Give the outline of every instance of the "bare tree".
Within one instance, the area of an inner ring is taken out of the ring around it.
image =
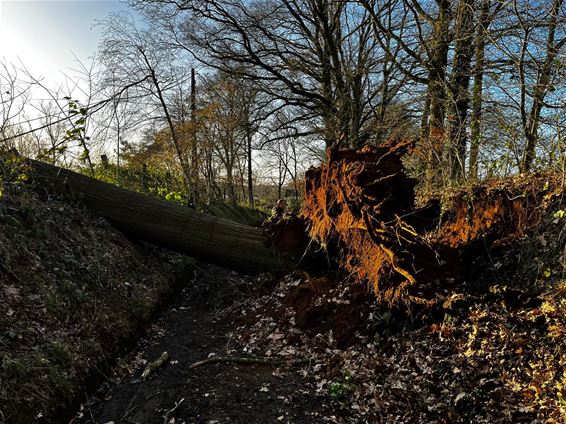
[[[446,71],[448,63],[448,53],[452,36],[450,29],[453,16],[452,2],[448,0],[438,0],[426,2],[424,6],[417,0],[395,1],[398,12],[397,22],[392,24],[389,14],[390,1],[368,0],[360,0],[361,4],[368,10],[371,16],[376,39],[380,41],[380,46],[401,72],[417,84],[425,84],[427,88],[422,115],[422,135],[421,140],[422,148],[426,153],[427,179],[430,183],[441,169],[444,147],[446,142],[445,119],[445,111],[447,90]],[[392,49],[391,45],[399,46],[403,54],[400,54]],[[389,38],[393,43],[385,43]]]
[[[521,96],[520,105],[521,120],[526,139],[524,154],[520,166],[521,172],[527,172],[531,169],[535,156],[535,151],[539,138],[539,131],[542,109],[547,106],[553,107],[544,100],[551,89],[557,75],[558,66],[555,60],[559,52],[566,44],[566,35],[564,30],[565,16],[562,7],[565,0],[553,0],[542,22],[530,22],[524,18],[525,12],[518,9],[517,0],[514,0],[514,7],[517,12],[517,17],[523,36],[520,56],[517,63]],[[531,37],[539,26],[546,28],[546,38],[544,42],[541,57],[535,57],[529,52],[528,45]],[[527,56],[534,62],[534,87],[528,87],[526,80]],[[529,111],[527,108],[527,96],[531,99]],[[564,103],[557,107],[565,107]],[[557,29],[560,23],[561,30]]]
[[[135,96],[130,96],[130,100],[134,99],[139,101],[133,104],[137,111],[156,120],[164,122],[170,133],[171,142],[175,150],[180,169],[185,181],[187,196],[188,200],[192,198],[191,191],[192,184],[188,155],[185,146],[187,142],[183,140],[176,126],[175,118],[170,111],[171,104],[167,96],[169,92],[187,81],[188,77],[176,63],[176,59],[172,52],[160,44],[159,40],[152,37],[151,31],[143,31],[137,28],[131,17],[120,15],[115,15],[103,22],[103,39],[99,49],[100,59],[105,68],[106,73],[103,84],[115,91],[118,88],[138,82],[134,87],[137,92]]]
[[[0,65],[0,139],[5,140],[9,136],[13,136],[20,124],[21,116],[30,98],[30,94],[31,84],[22,84],[19,78],[19,73],[16,67],[1,60]]]
[[[499,12],[503,3],[499,1],[496,2],[496,6],[492,12],[491,7],[495,0],[481,0],[480,11],[474,37],[474,55],[475,59],[473,69],[472,109],[470,121],[470,129],[469,178],[476,179],[478,175],[478,159],[482,134],[481,130],[482,124],[483,94],[483,86],[485,71],[485,50],[489,40],[489,27],[492,22]]]
[[[226,72],[235,72],[238,77],[249,80],[286,107],[295,109],[294,115],[302,118],[301,135],[318,134],[329,146],[339,142],[358,148],[373,136],[368,124],[375,119],[374,107],[379,93],[378,86],[379,52],[375,47],[368,12],[354,2],[323,0],[262,0],[257,2],[220,0],[175,2],[164,0],[132,2],[146,13],[178,19],[183,34],[171,34],[177,45],[192,50],[203,63]],[[171,10],[168,15],[163,10]],[[168,28],[175,27],[169,23]]]

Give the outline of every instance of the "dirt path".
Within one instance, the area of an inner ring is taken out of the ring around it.
[[[276,280],[268,276],[248,277],[208,265],[194,281],[189,282],[176,303],[149,331],[149,335],[116,369],[129,371],[124,378],[115,377],[111,387],[84,406],[74,424],[157,423],[161,424],[282,423],[384,424],[397,423],[529,423],[564,422],[563,396],[565,287],[540,296],[494,286],[483,293],[465,292],[448,295],[441,309],[426,309],[418,319],[376,304],[361,285],[336,282],[328,277],[306,279],[299,274],[290,274]],[[265,357],[297,361],[308,358],[310,362],[287,366],[248,364],[212,363],[191,370],[190,365],[207,358],[212,354]],[[153,361],[166,351],[171,359],[146,380],[140,378],[146,361]]]
[[[303,378],[292,368],[274,366],[262,364],[243,364],[215,363],[193,369],[188,368],[193,363],[207,358],[211,353],[222,354],[230,343],[231,321],[226,319],[217,319],[217,311],[258,288],[252,285],[251,277],[246,277],[214,266],[206,266],[195,280],[187,285],[177,302],[152,328],[149,335],[124,362],[123,369],[132,369],[132,373],[120,381],[118,377],[108,391],[84,405],[75,423],[216,423],[303,423],[320,422],[320,404],[308,395]],[[140,377],[145,367],[143,359],[153,361],[164,352],[168,352],[170,360],[145,380]]]

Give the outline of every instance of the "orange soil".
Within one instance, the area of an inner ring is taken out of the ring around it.
[[[462,253],[480,254],[476,241],[487,243],[500,243],[522,236],[526,229],[538,223],[552,198],[564,193],[564,183],[556,176],[528,176],[487,182],[472,189],[455,193],[448,202],[451,206],[448,212],[440,213],[440,199],[432,200],[426,208],[415,210],[414,189],[416,181],[405,174],[401,159],[412,147],[411,141],[391,141],[379,147],[366,147],[359,151],[345,150],[329,150],[327,164],[306,172],[306,188],[303,214],[309,225],[309,235],[324,247],[334,246],[338,248],[341,265],[359,281],[369,284],[379,301],[394,303],[400,300],[425,303],[432,303],[431,292],[425,299],[417,287],[437,281],[440,275],[449,275]]]

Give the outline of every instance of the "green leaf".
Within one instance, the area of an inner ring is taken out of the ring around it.
[[[557,219],[562,219],[565,215],[566,217],[566,211],[562,210],[557,210],[553,215],[554,218]]]
[[[551,270],[548,268],[547,268],[543,270],[543,274],[545,278],[549,278],[551,275]]]

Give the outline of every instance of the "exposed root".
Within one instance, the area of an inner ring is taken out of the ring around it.
[[[549,204],[557,197],[563,194],[564,188],[563,183],[558,176],[546,175],[534,175],[527,177],[523,175],[517,177],[500,180],[493,180],[474,187],[468,192],[459,192],[447,201],[450,206],[443,219],[444,224],[434,235],[435,242],[455,248],[465,245],[475,240],[489,238],[489,241],[511,239],[523,236],[526,230],[539,223]]]
[[[425,208],[416,209],[414,190],[416,181],[405,174],[401,159],[412,147],[411,141],[391,141],[379,147],[364,147],[361,151],[341,150],[328,150],[328,162],[321,167],[309,170],[306,175],[306,189],[303,216],[309,222],[309,235],[327,249],[336,250],[342,266],[358,280],[367,283],[379,301],[393,303],[404,301],[430,304],[436,301],[435,290],[422,290],[445,280],[453,279],[459,268],[467,259],[484,255],[487,247],[515,240],[540,221],[551,201],[564,193],[564,182],[557,176],[523,176],[481,184],[467,191],[456,192],[448,201],[450,207],[442,214],[440,198],[431,200]]]
[[[394,302],[405,296],[406,288],[416,282],[416,270],[413,266],[413,252],[429,250],[426,244],[411,225],[398,218],[414,211],[414,188],[416,181],[406,176],[400,159],[412,146],[410,141],[391,142],[379,147],[366,147],[357,153],[349,150],[329,151],[328,165],[307,171],[304,215],[310,222],[309,234],[324,246],[336,242],[341,250],[342,265],[360,281],[369,281],[377,297],[382,301]],[[431,250],[424,256],[433,256]]]

